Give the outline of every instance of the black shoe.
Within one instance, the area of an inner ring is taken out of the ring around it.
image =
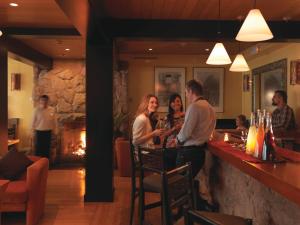
[[[209,204],[206,200],[199,198],[197,202],[197,210],[201,211],[214,212],[218,212],[219,210],[219,205],[215,203],[213,204]]]

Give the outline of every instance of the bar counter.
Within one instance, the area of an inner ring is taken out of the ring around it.
[[[235,148],[221,141],[211,141],[208,145],[208,151],[205,168],[209,177],[211,193],[215,201],[219,203],[221,212],[231,214],[252,218],[255,225],[286,225],[299,224],[300,218],[300,154],[284,149],[278,148],[277,151],[287,161],[275,163],[255,161],[255,158],[248,160],[249,156],[242,152],[235,152]]]

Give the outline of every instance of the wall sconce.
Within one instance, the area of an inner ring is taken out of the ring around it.
[[[11,76],[11,91],[20,90],[21,90],[21,74],[17,73],[12,73]]]

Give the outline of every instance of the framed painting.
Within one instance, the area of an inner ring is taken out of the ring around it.
[[[197,67],[193,68],[193,75],[194,79],[202,83],[203,87],[204,94],[204,98],[207,99],[210,104],[214,107],[216,113],[217,112],[223,112],[223,106],[224,84],[224,68],[207,67],[205,68],[200,67]]]
[[[252,70],[253,79],[252,92],[252,111],[259,109],[265,109],[268,111],[273,111],[274,109],[272,105],[272,98],[276,90],[285,90],[286,92],[287,86],[287,59],[282,59],[259,67]]]
[[[168,110],[168,104],[169,98],[172,94],[177,93],[182,96],[183,105],[185,108],[185,75],[186,71],[185,68],[167,67],[155,67],[155,94],[158,98],[159,102],[159,107],[158,111],[161,112],[167,112]]]
[[[290,63],[290,83],[291,85],[300,84],[300,60],[292,60]]]

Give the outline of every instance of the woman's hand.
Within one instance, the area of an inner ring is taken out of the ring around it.
[[[157,129],[152,132],[153,136],[161,136],[165,131],[165,129]]]
[[[173,127],[174,131],[180,131],[180,130],[182,126],[182,124],[178,124]]]

